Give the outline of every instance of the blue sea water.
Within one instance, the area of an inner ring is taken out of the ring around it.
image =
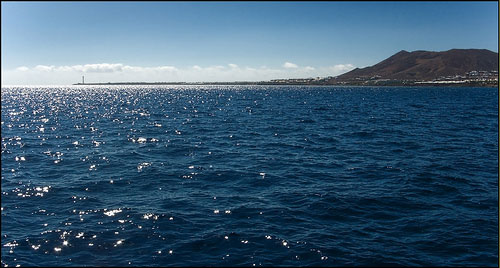
[[[2,143],[1,166],[1,266],[356,266],[404,265],[412,266],[498,266],[498,88],[430,87],[313,87],[279,86],[72,86],[68,87],[3,87],[1,93],[1,129]]]

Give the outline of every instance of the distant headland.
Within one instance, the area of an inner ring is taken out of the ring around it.
[[[462,86],[477,86],[498,87],[498,53],[483,49],[452,49],[447,51],[439,52],[425,51],[421,50],[410,52],[403,50],[376,64],[365,68],[357,68],[344,74],[337,76],[291,79],[275,79],[268,81],[209,82],[122,82],[90,83],[80,82],[72,85],[345,85],[368,86],[417,86],[421,85],[430,86],[441,86],[445,85]]]

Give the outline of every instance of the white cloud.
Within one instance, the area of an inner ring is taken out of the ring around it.
[[[53,65],[49,66],[45,65],[39,65],[35,66],[34,70],[49,72],[60,71],[68,72],[73,71],[88,73],[108,73],[121,72],[125,70],[130,70],[139,71],[144,70],[149,68],[147,67],[136,67],[125,65],[119,63],[115,64],[103,63],[98,64],[87,64],[83,65],[63,66],[59,66],[57,67]],[[158,66],[151,69],[170,70],[175,69],[175,67],[169,66]],[[30,69],[26,66],[22,66],[15,69],[21,71],[27,71]]]
[[[73,84],[81,81],[81,76],[85,74],[85,81],[89,83],[94,82],[132,82],[136,81],[147,82],[190,82],[239,81],[265,81],[273,79],[301,78],[335,76],[355,68],[352,64],[339,64],[330,66],[316,67],[309,66],[301,67],[293,63],[287,62],[281,66],[276,68],[265,66],[239,66],[233,63],[225,65],[213,65],[205,67],[197,65],[180,68],[175,66],[154,66],[150,67],[126,65],[119,63],[104,63],[64,66],[44,65],[38,65],[34,67],[21,66],[11,70],[2,70],[2,84],[19,85],[28,85]]]
[[[156,67],[157,70],[162,71],[167,71],[171,72],[178,71],[178,69],[176,67],[172,66],[159,66],[161,67]]]
[[[51,71],[56,67],[54,66],[38,65],[34,68],[37,70],[40,71],[44,71],[46,72]]]
[[[120,72],[123,70],[123,64],[113,64],[103,63],[101,64],[87,64],[82,66],[84,67],[81,67],[81,71],[85,72],[94,73],[107,72],[105,73]]]
[[[216,66],[211,66],[206,68],[206,69],[211,70],[222,70],[226,68],[225,66],[218,65]]]
[[[351,70],[354,69],[354,65],[350,64],[340,64],[330,67],[330,68],[333,72],[334,73],[338,74],[346,72]]]
[[[283,67],[289,69],[294,68],[298,68],[298,65],[294,64],[295,63],[285,62],[283,65]]]
[[[151,72],[149,71],[158,72],[175,72],[179,70],[176,67],[172,66],[164,66],[150,67],[146,67],[132,66],[126,65],[121,68],[121,69],[123,72],[127,72],[129,71],[137,73],[140,72]]]

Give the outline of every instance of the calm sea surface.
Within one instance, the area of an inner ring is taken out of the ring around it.
[[[69,87],[4,87],[1,91],[1,261],[3,266],[344,266],[377,265],[498,266],[498,88],[313,87],[259,86],[187,86],[183,87],[133,86],[73,86]]]

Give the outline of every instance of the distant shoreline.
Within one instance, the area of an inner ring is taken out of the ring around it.
[[[200,85],[207,86],[207,85],[230,86],[240,85],[243,86],[268,85],[291,86],[387,86],[420,87],[426,86],[447,87],[498,87],[498,83],[484,82],[472,82],[450,83],[434,82],[428,81],[430,82],[412,82],[400,83],[396,82],[392,83],[336,83],[332,84],[318,83],[287,83],[265,82],[118,82],[96,83],[76,83],[71,85],[96,86],[123,85],[188,85],[186,86]]]

